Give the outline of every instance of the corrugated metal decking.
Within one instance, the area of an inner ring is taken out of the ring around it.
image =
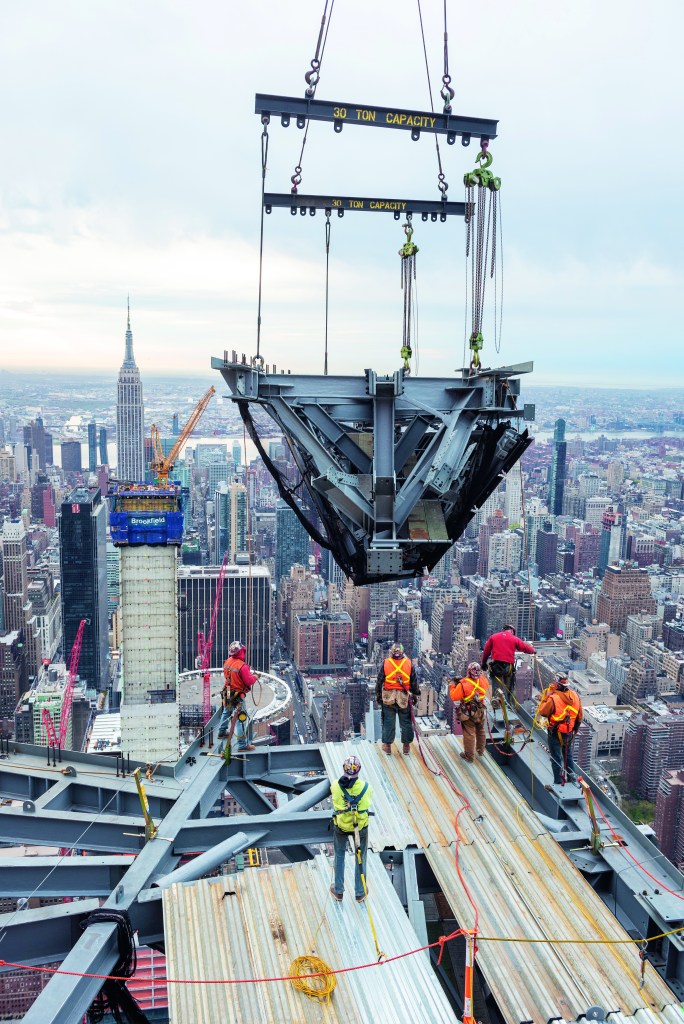
[[[197,979],[287,976],[292,960],[308,952],[324,911],[315,952],[334,968],[375,962],[376,955],[365,907],[357,905],[349,889],[354,870],[351,855],[347,860],[347,895],[340,905],[327,896],[332,874],[329,861],[321,855],[312,861],[262,869],[252,868],[235,875],[172,887],[163,893],[168,977]],[[350,1024],[368,1021],[382,1024],[453,1024],[457,1020],[424,954],[405,960],[337,976],[337,986],[329,1005],[303,995],[288,982],[235,985],[168,985],[170,1024],[231,1024],[238,1021],[247,1024],[307,1024],[311,1022]],[[380,945],[389,955],[421,946],[384,868],[378,858],[369,853],[368,871],[373,913]]]
[[[464,811],[458,819],[460,867],[479,911],[479,930],[482,935],[522,938],[569,938],[628,939],[628,935],[488,754],[469,766],[459,756],[462,744],[453,736],[424,739],[457,789],[466,795],[473,811]],[[476,960],[504,1016],[510,1024],[527,1021],[543,1024],[556,1015],[572,1021],[594,1004],[646,1021],[682,1017],[673,993],[649,963],[646,969],[646,985],[640,990],[640,961],[634,945],[566,945],[480,942]],[[321,752],[332,778],[339,776],[344,757],[353,752],[361,758],[363,776],[373,784],[375,817],[371,819],[370,842],[374,849],[412,845],[418,840],[461,927],[473,928],[474,913],[456,873],[454,820],[461,803],[445,782],[432,775],[421,762],[415,742],[410,757],[404,757],[396,743],[389,758],[377,744],[328,744]]]

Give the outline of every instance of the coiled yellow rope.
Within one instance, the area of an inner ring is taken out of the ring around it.
[[[292,975],[292,983],[295,988],[311,998],[315,998],[325,1002],[329,1001],[337,983],[335,973],[321,973],[331,971],[330,966],[317,956],[308,954],[297,958],[290,964],[290,975]]]

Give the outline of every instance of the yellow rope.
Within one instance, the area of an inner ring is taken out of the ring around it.
[[[311,998],[315,998],[323,1002],[329,1002],[337,983],[335,975],[328,973],[331,969],[329,965],[317,956],[308,954],[297,958],[290,964],[290,974],[297,977],[292,977],[292,984],[299,991]],[[314,974],[320,975],[316,977],[310,977]]]

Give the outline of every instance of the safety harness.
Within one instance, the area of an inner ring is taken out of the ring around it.
[[[549,722],[553,729],[563,736],[574,732],[575,727],[579,711],[573,704],[565,703],[560,711],[556,708],[555,693],[552,697],[554,705],[554,713],[549,716]]]
[[[365,782],[358,794],[354,795],[340,783],[339,784],[345,799],[346,805],[343,811],[337,811],[335,815],[335,820],[338,814],[351,812],[353,817],[353,829],[356,835],[358,831],[358,807],[360,802],[368,789],[368,783]]]

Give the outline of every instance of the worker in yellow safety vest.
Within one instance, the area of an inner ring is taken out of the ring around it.
[[[396,719],[399,718],[404,755],[410,754],[410,745],[414,738],[411,709],[409,705],[409,699],[416,706],[420,694],[414,666],[409,658],[405,656],[402,643],[395,643],[390,648],[389,655],[384,661],[377,678],[375,697],[376,701],[381,704],[382,738],[382,749],[387,755],[391,754],[391,746],[394,741],[396,732]]]
[[[357,903],[363,902],[367,894],[367,888],[365,884],[369,813],[372,795],[371,786],[360,778],[361,762],[356,756],[350,756],[343,762],[343,773],[339,780],[331,782],[331,794],[333,809],[334,881],[330,888],[330,893],[337,902],[343,900],[345,855],[349,838],[353,838],[356,855],[355,878],[355,894]]]

